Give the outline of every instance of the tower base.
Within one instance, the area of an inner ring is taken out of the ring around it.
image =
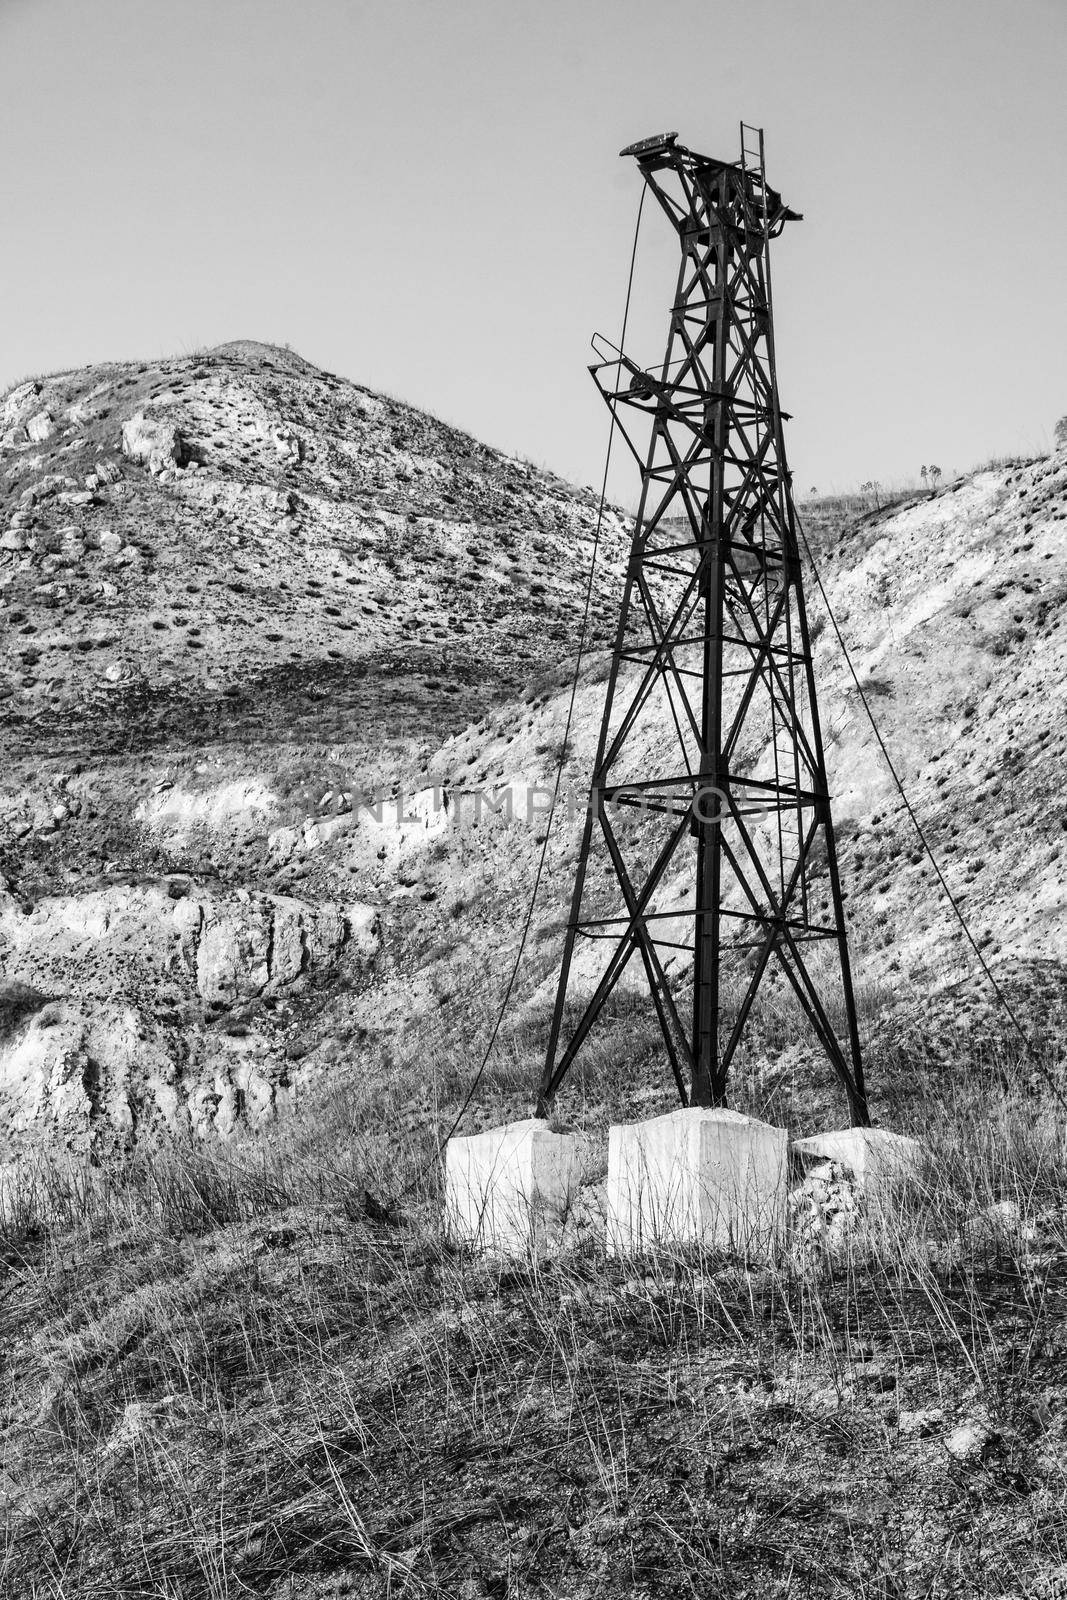
[[[640,1123],[610,1128],[606,1206],[608,1252],[614,1255],[637,1255],[664,1245],[695,1245],[764,1259],[775,1251],[786,1219],[788,1135],[786,1131],[729,1109],[684,1108]]]
[[[581,1176],[583,1141],[574,1136],[552,1133],[541,1118],[528,1118],[468,1137],[454,1138],[447,1143],[445,1162],[446,1186],[445,1212],[447,1233],[455,1243],[466,1243],[487,1254],[522,1255],[552,1243],[558,1237]]]

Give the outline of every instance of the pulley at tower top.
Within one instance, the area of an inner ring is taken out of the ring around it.
[[[742,124],[741,161],[727,162],[700,154],[679,143],[676,131],[658,134],[626,146],[619,156],[635,158],[647,179],[654,173],[674,171],[682,182],[684,207],[655,182],[650,183],[654,193],[680,232],[692,232],[695,220],[699,228],[699,207],[694,204],[694,189],[705,205],[711,200],[713,183],[724,172],[736,175],[737,183],[729,187],[732,201],[744,210],[745,215],[736,219],[766,238],[778,236],[787,221],[802,220],[802,214],[785,205],[779,192],[765,182],[761,131]]]

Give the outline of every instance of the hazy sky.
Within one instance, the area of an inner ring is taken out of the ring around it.
[[[766,127],[769,178],[806,220],[789,228],[774,254],[780,382],[797,485],[826,488],[914,474],[922,462],[964,467],[993,453],[1044,449],[1067,404],[1066,0],[488,0],[0,0],[0,387],[29,372],[112,358],[170,353],[240,337],[287,343],[321,365],[419,404],[485,438],[587,483],[599,479],[608,419],[585,371],[591,332],[617,334],[640,180],[620,146],[668,127],[706,154],[736,156],[739,117]],[[664,218],[647,208],[636,291],[634,354],[652,361],[662,349],[676,247]],[[612,486],[629,499],[628,469]]]

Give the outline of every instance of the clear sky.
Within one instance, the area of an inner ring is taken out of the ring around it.
[[[599,480],[607,419],[585,370],[593,330],[617,336],[640,180],[618,148],[667,127],[707,154],[736,157],[739,117],[766,127],[769,179],[805,217],[775,247],[776,322],[782,402],[794,416],[786,438],[798,486],[846,487],[872,475],[890,483],[934,459],[948,472],[993,454],[1044,449],[1067,406],[1067,92],[1067,0],[269,0],[0,0],[0,386],[31,372],[113,358],[171,353],[242,337],[286,343],[321,365],[399,396],[584,483]],[[647,208],[636,291],[633,353],[651,361],[662,349],[675,246],[664,219]],[[612,487],[630,499],[627,472]]]

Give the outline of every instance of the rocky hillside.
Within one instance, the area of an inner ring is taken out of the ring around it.
[[[321,373],[286,352],[244,345],[154,367],[101,369],[21,386],[5,401],[3,614],[7,640],[6,769],[0,777],[0,1119],[10,1151],[41,1135],[73,1148],[119,1149],[185,1129],[222,1134],[357,1085],[406,1127],[430,1126],[478,1058],[517,944],[564,732],[573,641],[594,510],[590,498],[403,407]],[[816,505],[811,520],[818,561],[871,702],[974,933],[1030,1027],[1052,1039],[1063,1019],[1067,945],[1067,734],[1066,453],[995,469],[851,520]],[[997,1059],[1011,1032],[982,986],[902,809],[813,591],[819,681],[874,1100],[903,1059]],[[551,837],[537,915],[498,1055],[471,1116],[474,1123],[526,1106],[543,1042],[578,839],[565,801],[580,800],[592,761],[606,664],[600,647],[586,661],[563,767],[564,805]],[[590,1053],[588,1072],[606,1070],[619,1108],[669,1097],[650,1020],[630,994]],[[786,1007],[756,1015],[740,1095],[779,1115],[799,1067],[820,1074]],[[596,586],[599,646],[622,587],[623,532],[613,522]],[[842,1115],[827,1084],[809,1114]],[[584,1115],[581,1075],[560,1114]],[[388,798],[371,811],[358,805],[374,789]]]
[[[282,891],[270,826],[314,812],[332,781],[338,806],[350,805],[352,787],[394,783],[397,763],[553,669],[574,650],[596,517],[594,497],[404,405],[322,371],[287,350],[241,341],[191,358],[99,366],[22,382],[0,399],[0,733],[5,760],[0,786],[0,1121],[14,1136],[41,1131],[74,1148],[123,1145],[171,1129],[222,1130],[273,1112],[292,1088],[286,1061],[300,1049],[283,1031],[295,997],[311,983],[354,983],[381,941],[379,908],[359,900],[354,878],[320,887],[312,903]],[[612,512],[605,519],[592,629],[611,627],[626,541]]]
[[[411,408],[316,368],[288,350],[242,341],[191,358],[100,366],[22,382],[0,400],[0,624],[6,644],[0,669],[0,727],[7,747],[86,752],[117,743],[143,745],[200,731],[283,735],[304,721],[318,735],[327,719],[346,737],[463,725],[486,701],[525,687],[544,665],[565,658],[576,634],[596,505],[593,497]],[[595,618],[610,623],[610,588],[626,549],[609,516]]]

